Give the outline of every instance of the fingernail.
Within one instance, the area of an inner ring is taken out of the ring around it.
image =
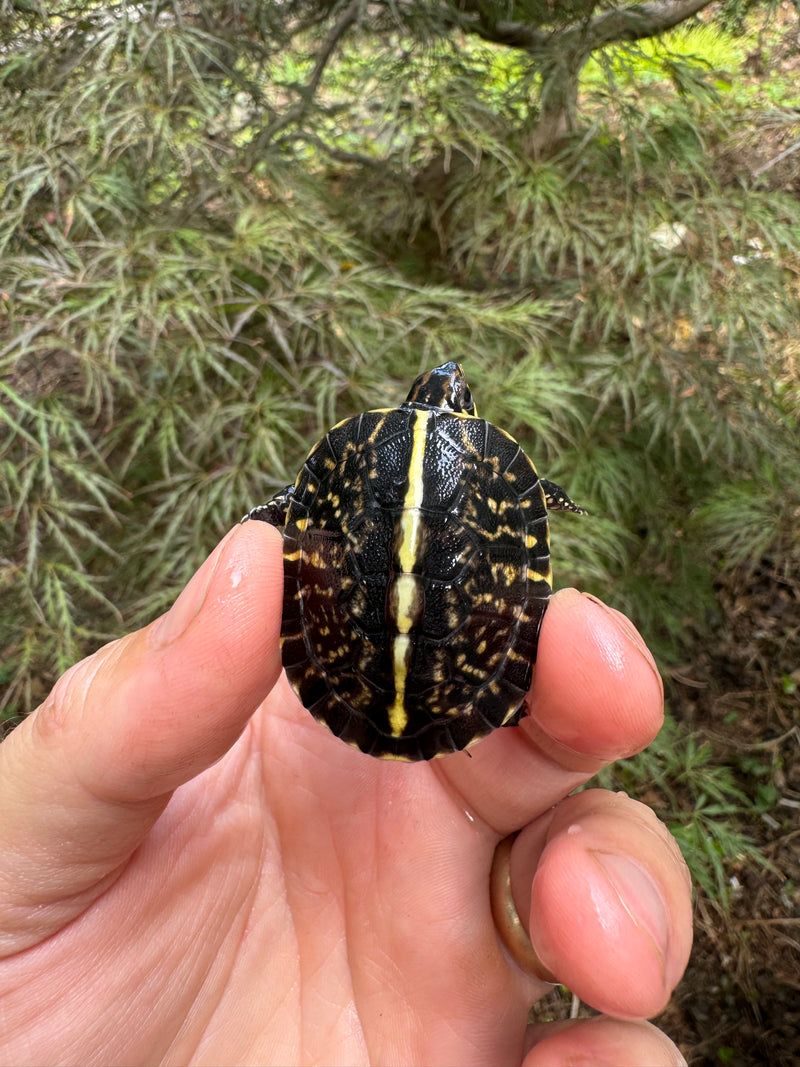
[[[656,678],[663,695],[663,681],[655,660],[641,635],[626,616],[621,612],[610,607],[592,594],[583,592],[581,595],[592,602],[613,618],[619,631],[633,647],[637,649],[648,664]]]
[[[167,646],[184,634],[193,620],[201,611],[219,563],[229,541],[236,533],[239,527],[234,527],[222,540],[190,580],[167,613],[154,621],[150,628],[149,639],[152,646],[157,649]]]
[[[598,864],[621,903],[634,922],[649,935],[663,964],[667,955],[669,932],[669,917],[662,893],[656,882],[644,868],[627,857],[610,852],[592,851],[591,855]]]

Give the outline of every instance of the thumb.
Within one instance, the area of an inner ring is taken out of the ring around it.
[[[164,808],[173,790],[217,761],[234,742],[280,672],[279,638],[283,582],[280,538],[266,523],[250,522],[232,529],[196,573],[169,612],[147,627],[110,644],[68,670],[39,709],[0,745],[0,957],[41,941],[78,915],[113,882]]]

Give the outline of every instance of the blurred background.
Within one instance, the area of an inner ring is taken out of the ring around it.
[[[551,521],[556,584],[578,584],[630,615],[658,656],[667,692],[667,725],[649,750],[600,777],[652,805],[678,838],[694,877],[697,936],[689,970],[660,1022],[693,1065],[800,1062],[800,27],[796,4],[746,1],[641,3],[456,0],[174,0],[113,4],[0,0],[0,714],[7,730],[36,705],[67,665],[164,610],[223,533],[247,510],[293,480],[310,446],[340,417],[401,402],[416,374],[450,358],[462,362],[481,414],[514,434],[540,469],[591,511],[588,519]],[[558,988],[535,1009],[540,1019],[591,1012]]]

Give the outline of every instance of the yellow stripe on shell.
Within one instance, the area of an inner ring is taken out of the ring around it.
[[[408,635],[400,634],[394,638],[393,648],[395,695],[394,701],[388,712],[389,723],[391,731],[393,737],[401,737],[408,723],[408,716],[404,706],[405,688],[405,682],[410,661],[411,649],[411,640]]]
[[[408,485],[401,514],[398,547],[399,571],[390,600],[398,633],[393,642],[393,668],[395,695],[393,703],[388,711],[389,724],[393,737],[401,737],[409,721],[405,706],[405,684],[410,664],[412,649],[409,633],[420,608],[417,583],[411,575],[421,549],[423,526],[422,516],[424,459],[431,411],[423,409],[414,409],[411,413],[412,442],[408,474]]]
[[[393,583],[390,596],[390,611],[400,634],[408,634],[419,619],[422,608],[422,596],[419,584],[419,578],[415,575],[401,572],[396,577]]]
[[[424,491],[423,476],[425,450],[428,434],[428,423],[430,412],[426,410],[415,410],[412,414],[413,425],[412,432],[412,445],[408,476],[408,487],[403,503],[398,550],[398,558],[401,571],[411,573],[417,558],[421,540],[422,522],[421,509]]]

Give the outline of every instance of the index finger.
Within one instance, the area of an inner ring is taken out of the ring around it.
[[[663,722],[663,687],[655,662],[635,628],[624,615],[609,608],[590,596],[569,588],[553,595],[542,625],[532,688],[528,698],[528,712],[516,728],[501,728],[470,750],[471,759],[444,759],[437,769],[475,811],[502,836],[520,829],[612,761],[632,755],[649,745]]]

